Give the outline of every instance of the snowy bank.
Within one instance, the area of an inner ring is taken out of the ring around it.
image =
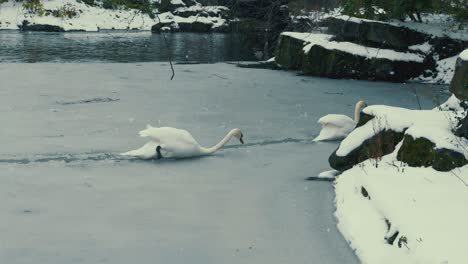
[[[205,6],[197,5],[189,7],[180,7],[175,10],[174,14],[170,12],[164,12],[153,18],[147,14],[135,9],[107,9],[97,6],[91,6],[75,0],[52,0],[48,1],[42,1],[44,14],[32,13],[24,8],[22,2],[11,1],[0,4],[0,29],[18,29],[23,27],[23,30],[48,30],[43,26],[49,26],[50,31],[89,31],[110,30],[114,29],[119,30],[151,30],[154,25],[161,23],[180,25],[206,24],[213,28],[218,28],[222,26],[226,23],[227,16],[229,9],[222,6]],[[190,27],[186,26],[186,31],[190,31]],[[29,26],[29,28],[23,26]]]
[[[82,2],[78,2],[74,0],[51,0],[49,1],[43,1],[43,6],[46,13],[42,15],[32,14],[25,10],[21,2],[11,1],[0,4],[0,29],[18,29],[23,23],[23,21],[27,21],[32,25],[48,25],[60,27],[65,31],[72,31],[76,30],[85,31],[98,31],[104,29],[114,29],[125,30],[129,29],[150,30],[152,25],[156,23],[157,19],[153,19],[140,11],[136,10],[123,10],[125,9],[115,10],[105,9],[100,7],[90,6]],[[52,12],[65,8],[75,11],[76,15],[72,17],[65,16],[55,17]]]
[[[468,201],[468,137],[457,132],[467,116],[466,103],[452,96],[447,102],[431,110],[411,110],[403,108],[379,105],[371,106],[364,109],[361,115],[365,120],[343,141],[329,160],[332,166],[348,161],[355,161],[347,167],[340,167],[345,171],[338,177],[335,185],[338,228],[356,252],[361,261],[368,264],[403,263],[465,263],[468,244],[468,231],[464,227],[468,219],[466,208]],[[399,135],[398,139],[385,137],[389,131]]]
[[[465,263],[468,244],[468,230],[464,227],[468,221],[468,215],[465,208],[468,203],[468,166],[449,172],[439,172],[429,168],[411,168],[396,160],[396,153],[392,153],[381,160],[377,166],[371,161],[364,162],[340,175],[335,185],[338,228],[356,252],[362,263],[373,264],[398,263],[402,264],[411,263]]]

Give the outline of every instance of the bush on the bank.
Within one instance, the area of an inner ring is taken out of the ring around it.
[[[151,10],[155,8],[156,7],[151,4],[150,0],[103,0],[102,4],[103,8],[110,9],[116,9],[120,7],[123,7],[132,9],[136,9],[148,14],[149,14],[153,19],[154,15]],[[88,1],[94,1],[92,0],[85,0]]]
[[[442,13],[451,14],[461,22],[468,22],[468,1],[464,0],[343,0],[344,13],[353,16],[371,19],[383,20],[390,19],[403,19],[407,17],[414,21],[422,22],[421,13]]]
[[[36,14],[37,14],[40,16],[44,15],[45,14],[45,10],[43,5],[41,1],[39,0],[25,0],[22,5],[24,9],[31,13]]]

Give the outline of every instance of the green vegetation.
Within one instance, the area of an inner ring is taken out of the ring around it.
[[[343,4],[344,10],[346,14],[358,17],[381,20],[394,19],[404,19],[407,17],[414,21],[422,22],[421,13],[439,13],[452,14],[460,22],[468,22],[468,1],[464,0],[344,0]]]
[[[36,14],[40,16],[48,16],[52,15],[55,17],[63,17],[72,18],[78,15],[78,13],[76,9],[71,5],[70,4],[66,4],[59,8],[55,10],[48,10],[44,9],[44,7],[41,1],[42,0],[25,0],[22,5],[25,10],[32,14]]]
[[[0,4],[7,2],[9,1],[7,0],[0,0]]]
[[[24,6],[22,7],[30,13],[38,14],[40,16],[44,15],[45,13],[46,12],[42,3],[40,0],[25,0],[22,5]]]
[[[52,15],[56,17],[63,17],[72,18],[78,15],[78,13],[74,7],[69,4],[66,4],[58,9],[52,11]]]

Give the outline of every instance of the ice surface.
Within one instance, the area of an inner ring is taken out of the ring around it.
[[[169,82],[170,66],[164,63],[111,64],[0,64],[0,121],[2,125],[0,132],[0,185],[2,242],[0,246],[1,263],[135,263],[242,263],[358,263],[355,257],[335,227],[332,187],[330,183],[304,181],[328,169],[327,156],[337,147],[336,143],[312,143],[320,128],[315,120],[328,113],[352,113],[357,100],[364,99],[368,102],[413,107],[417,104],[409,85],[343,80],[335,80],[298,76],[293,73],[256,69],[243,69],[227,64],[195,65],[175,65],[176,78]],[[137,132],[148,123],[185,128],[203,145],[210,145],[219,140],[234,126],[243,129],[246,145],[232,145],[211,157],[181,161],[155,162],[121,159],[114,154],[142,145],[146,140],[138,138]],[[420,98],[424,108],[433,107],[432,96],[428,93]]]

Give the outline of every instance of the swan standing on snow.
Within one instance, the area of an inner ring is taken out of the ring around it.
[[[313,140],[315,141],[338,140],[344,139],[356,126],[359,121],[360,111],[367,106],[363,100],[357,102],[355,107],[354,120],[349,117],[345,115],[332,114],[326,115],[319,119],[318,121],[322,126],[321,133]]]
[[[212,154],[224,146],[231,138],[235,137],[239,139],[242,144],[244,144],[242,132],[237,128],[232,130],[226,135],[224,139],[214,146],[209,148],[201,147],[188,131],[170,127],[162,127],[158,128],[147,125],[146,129],[139,132],[140,137],[149,137],[151,140],[143,146],[141,148],[123,153],[121,155],[138,157],[144,159],[150,159],[154,158],[158,159],[165,158],[173,158],[173,159],[203,156]]]

